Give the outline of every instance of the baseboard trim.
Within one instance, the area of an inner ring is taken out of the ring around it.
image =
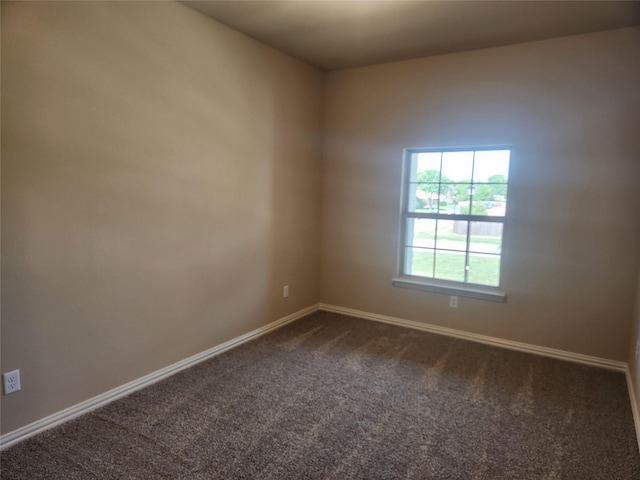
[[[151,385],[178,372],[222,353],[319,310],[337,313],[453,337],[523,352],[536,354],[562,360],[625,372],[639,447],[640,450],[640,416],[627,363],[544,347],[492,337],[434,325],[322,303],[319,303],[293,313],[278,320],[176,363],[68,408],[1,436],[0,437],[0,450],[3,450],[23,440],[94,410],[136,391]]]
[[[640,450],[640,412],[638,409],[638,403],[635,395],[635,391],[631,376],[630,370],[627,365],[627,367],[625,370],[626,379],[628,388],[635,428],[639,452]]]
[[[625,372],[627,368],[627,363],[550,348],[492,337],[439,326],[412,321],[390,316],[382,315],[328,304],[320,303],[319,310],[343,314],[361,318],[405,327],[477,342],[503,348],[550,357],[567,361]]]
[[[199,363],[281,327],[318,310],[320,304],[316,304],[279,319],[267,325],[254,330],[159,370],[56,413],[1,436],[0,437],[0,450],[3,450],[23,440],[94,410],[116,400],[155,383]]]

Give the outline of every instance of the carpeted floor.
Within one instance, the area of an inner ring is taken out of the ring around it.
[[[640,461],[624,374],[328,313],[318,312],[78,419],[19,444],[1,453],[1,479],[18,479],[340,479],[640,479]]]

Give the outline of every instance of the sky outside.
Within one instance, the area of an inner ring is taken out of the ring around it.
[[[475,165],[474,161],[474,151],[442,152],[425,152],[417,153],[417,172],[428,170],[438,170],[442,167],[442,175],[454,182],[460,182],[467,181],[473,177],[474,183],[488,182],[489,177],[499,174],[508,179],[508,175],[510,155],[510,150],[481,150],[475,152]]]

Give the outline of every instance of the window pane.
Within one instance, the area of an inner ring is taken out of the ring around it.
[[[408,247],[405,250],[405,274],[427,277],[433,278],[434,258],[434,250]]]
[[[507,185],[509,169],[510,150],[494,150],[492,151],[477,151],[474,164],[474,183],[480,183],[473,186],[477,189],[474,192],[474,201],[482,202],[482,205],[478,205],[476,210],[473,214],[479,215],[504,216],[506,211],[507,189]],[[481,184],[484,182],[491,182],[487,184]]]
[[[473,155],[474,151],[462,151],[458,152],[444,152],[442,156],[442,176],[441,182],[446,183],[470,183],[472,178]]]
[[[441,201],[441,209],[438,213],[449,214],[460,214],[469,215],[469,205],[470,195],[473,191],[472,185],[468,183],[463,184],[443,184],[441,188],[442,188],[444,204]]]
[[[488,208],[488,215],[495,216],[505,216],[506,212],[506,208],[507,204],[505,199],[505,201],[501,201],[495,202]]]
[[[470,243],[469,249],[471,252],[497,254],[501,253],[503,227],[503,223],[483,222],[471,222]]]
[[[476,151],[474,166],[474,183],[485,183],[489,182],[496,183],[507,183],[508,178],[510,154],[510,150],[493,150],[491,151]]]
[[[406,244],[408,246],[413,246],[425,248],[435,248],[436,220],[430,219],[419,219],[409,218],[407,221]]]
[[[499,286],[500,260],[500,255],[494,255],[471,253],[469,255],[469,261],[468,282],[471,283],[490,286]]]
[[[435,253],[436,257],[435,266],[435,278],[464,282],[465,276],[465,252],[453,252],[436,250]]]
[[[408,211],[413,212],[418,212],[427,213],[425,212],[436,213],[438,206],[438,198],[439,184],[429,183],[410,183],[409,188]]]
[[[437,220],[437,235],[436,248],[461,251],[466,251],[466,236],[468,224],[468,221],[448,220]]]
[[[441,184],[440,189],[440,196],[438,204],[438,213],[443,214],[459,214],[460,212],[458,186],[454,184]]]
[[[487,206],[490,205],[486,202],[478,201],[474,200],[471,204],[471,209],[470,214],[473,215],[480,215],[485,216],[489,215]]]
[[[416,168],[411,170],[416,172],[417,178],[409,180],[416,182],[440,182],[441,156],[441,152],[422,152],[413,154],[413,161],[415,162]],[[424,177],[428,172],[429,179],[427,180],[419,177]]]

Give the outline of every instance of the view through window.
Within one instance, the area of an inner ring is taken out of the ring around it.
[[[500,286],[500,270],[504,220],[507,206],[508,175],[511,150],[507,148],[476,148],[472,149],[411,149],[406,152],[406,172],[402,216],[403,230],[401,256],[401,274],[411,276],[496,287]]]

